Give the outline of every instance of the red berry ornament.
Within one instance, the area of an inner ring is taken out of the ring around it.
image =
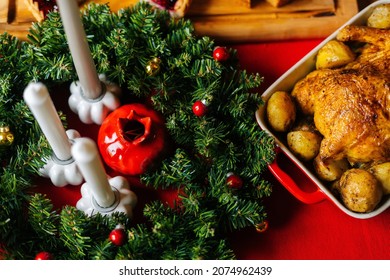
[[[263,222],[255,226],[257,232],[261,233],[265,232],[268,228],[269,224],[267,220],[264,220]]]
[[[243,184],[243,182],[241,178],[237,175],[233,173],[228,173],[227,178],[227,185],[231,188],[235,189],[239,189],[242,188]]]
[[[35,257],[35,260],[52,260],[53,258],[52,254],[48,252],[44,251],[41,251],[43,252],[39,252]]]
[[[205,102],[204,101],[200,101],[198,100],[193,104],[192,109],[193,112],[196,116],[201,117],[206,115],[208,108]]]
[[[142,174],[152,167],[166,155],[167,146],[167,134],[164,120],[161,115],[152,109],[142,104],[134,103],[122,106],[111,113],[103,122],[99,130],[97,142],[102,157],[106,164],[115,170],[128,175],[138,175]]]
[[[218,46],[214,49],[213,54],[214,61],[215,60],[221,62],[225,61],[229,59],[230,55],[226,47],[222,47]]]
[[[126,237],[126,233],[124,229],[122,228],[115,228],[115,229],[111,231],[109,235],[109,239],[113,244],[117,246],[121,246],[125,244],[127,238]]]

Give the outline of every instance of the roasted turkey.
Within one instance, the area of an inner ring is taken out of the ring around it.
[[[363,45],[357,58],[352,62],[340,68],[332,69],[315,70],[297,83],[292,91],[292,95],[295,99],[299,109],[303,114],[313,116],[315,126],[323,136],[320,148],[319,156],[322,160],[347,158],[350,163],[362,163],[383,162],[390,161],[390,30],[351,25],[341,29],[337,36],[337,40],[353,43],[359,42]]]

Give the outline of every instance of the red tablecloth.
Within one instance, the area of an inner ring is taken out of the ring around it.
[[[257,233],[253,228],[231,233],[229,239],[236,254],[239,259],[280,259],[284,260],[293,259],[301,260],[312,259],[390,259],[389,223],[390,219],[390,209],[376,217],[366,220],[355,219],[345,214],[331,202],[327,201],[311,205],[305,205],[293,197],[270,173],[266,172],[265,177],[274,184],[273,194],[266,202],[269,219],[269,229],[264,233]],[[233,45],[238,51],[242,67],[251,72],[257,72],[264,76],[263,90],[267,87],[321,41],[319,40],[306,40],[291,42],[274,42],[251,44]],[[73,186],[60,188],[45,185],[45,179],[39,179],[44,181],[40,190],[50,194],[54,204],[59,207],[65,204],[74,205],[80,197],[79,188]],[[143,200],[156,199],[169,200],[172,196],[168,193],[160,193],[141,187],[136,188],[136,193],[141,199],[141,205],[136,206],[136,211],[142,211]],[[68,116],[69,128],[77,128],[78,118],[72,113],[63,109]],[[82,136],[96,137],[98,129],[96,125],[91,125],[89,131],[82,130]],[[301,180],[305,183],[305,177],[301,176]],[[60,102],[66,104],[65,99]]]

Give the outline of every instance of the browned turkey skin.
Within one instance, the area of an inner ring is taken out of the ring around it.
[[[324,138],[322,140],[319,154],[322,160],[347,158],[351,163],[361,163],[382,162],[390,160],[390,84],[389,80],[390,72],[390,30],[351,25],[342,29],[336,38],[341,41],[357,41],[367,43],[356,60],[340,69],[332,69],[316,70],[310,73],[295,85],[291,95],[296,99],[299,108],[303,114],[313,116],[315,125]]]

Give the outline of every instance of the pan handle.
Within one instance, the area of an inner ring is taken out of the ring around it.
[[[314,204],[322,201],[326,199],[326,195],[317,187],[316,191],[311,192],[307,192],[301,189],[289,175],[280,168],[277,161],[278,155],[281,151],[280,147],[275,149],[277,154],[275,159],[268,167],[270,171],[283,186],[296,198],[302,202],[308,204]]]

